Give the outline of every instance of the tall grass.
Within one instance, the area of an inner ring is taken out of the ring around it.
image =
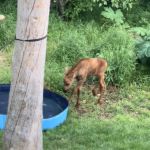
[[[51,14],[50,17],[48,36],[47,53],[45,75],[45,85],[53,89],[57,90],[62,89],[62,83],[64,72],[65,66],[71,66],[75,63],[81,58],[90,57],[104,57],[108,61],[109,65],[107,76],[107,83],[117,85],[123,85],[130,82],[135,66],[134,43],[129,35],[126,30],[117,27],[115,28],[110,27],[110,29],[105,29],[95,22],[91,21],[87,23],[82,22],[78,20],[75,23],[74,21],[70,22],[64,22],[59,19],[53,14]],[[5,45],[8,42],[15,36],[16,12],[15,4],[12,8],[12,4],[15,0],[9,3],[7,0],[3,4],[0,13],[6,15],[6,20],[0,24],[0,40],[1,46]]]
[[[135,66],[136,58],[134,50],[134,42],[133,40],[127,32],[127,31],[121,28],[116,28],[112,27],[107,31],[103,33],[102,37],[101,46],[102,44],[100,51],[97,51],[97,56],[106,58],[107,62],[108,60],[109,67],[107,73],[107,82],[110,84],[114,84],[123,85],[130,82],[132,79],[133,74],[135,70]]]
[[[48,42],[50,47],[48,48],[46,66],[46,76],[45,78],[47,83],[53,87],[58,88],[62,87],[62,83],[64,72],[64,68],[67,66],[71,66],[77,62],[80,58],[93,57],[102,57],[106,59],[109,63],[109,67],[107,73],[107,83],[117,85],[123,85],[130,82],[135,69],[135,60],[136,58],[134,52],[134,43],[132,39],[125,29],[117,27],[112,27],[105,32],[97,23],[91,22],[87,23],[86,25],[80,22],[76,23],[65,23],[59,20],[59,25],[56,21],[49,25],[49,36],[50,38]]]

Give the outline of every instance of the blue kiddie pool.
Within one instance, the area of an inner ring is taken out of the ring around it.
[[[51,92],[50,91],[45,89],[44,92],[43,99],[44,97],[43,104],[43,115],[42,126],[43,130],[52,129],[61,124],[66,120],[68,111],[68,102],[65,98],[58,94]],[[10,88],[10,85],[2,85],[4,84],[0,85],[0,129],[4,129],[6,121],[6,117],[8,104],[8,100]]]

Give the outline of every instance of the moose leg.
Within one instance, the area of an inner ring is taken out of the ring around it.
[[[98,100],[98,102],[100,105],[104,103],[103,97],[104,95],[105,88],[106,88],[104,79],[105,77],[104,73],[101,73],[99,77],[99,84],[100,96]]]
[[[94,96],[98,95],[97,94],[97,89],[95,85],[92,90],[93,97]]]
[[[69,100],[71,101],[74,94],[77,93],[77,88],[74,88],[72,91],[71,96],[70,94]]]
[[[96,85],[92,90],[93,97],[94,96],[99,96],[100,95],[100,91],[98,87]]]
[[[79,108],[80,104],[80,92],[84,82],[84,80],[79,80],[76,88],[77,94],[77,101],[75,107],[78,108]]]
[[[75,107],[78,108],[79,108],[80,104],[80,98],[79,100],[80,92],[80,87],[78,87],[77,90],[77,101]]]

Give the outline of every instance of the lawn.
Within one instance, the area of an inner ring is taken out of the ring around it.
[[[81,106],[80,111],[77,111],[74,106],[75,104],[75,97],[70,103],[68,117],[65,123],[55,129],[43,132],[44,138],[44,150],[82,150],[86,149],[91,150],[100,150],[98,149],[107,150],[120,150],[118,149],[127,150],[129,149],[134,150],[148,150],[150,146],[150,99],[149,86],[150,82],[150,78],[147,72],[143,71],[141,74],[136,76],[137,77],[136,81],[127,86],[121,88],[117,88],[109,86],[107,88],[107,92],[105,96],[105,104],[103,107],[99,107],[99,105],[95,105],[96,99],[92,95],[90,90],[85,86],[81,96]],[[10,72],[9,61],[6,61],[9,57],[8,53],[1,53],[0,57],[1,61],[5,62],[3,65],[3,71],[0,71],[0,81],[9,82]],[[1,130],[0,135],[0,147],[2,147],[2,136],[3,132]]]
[[[118,149],[127,150],[148,150],[150,146],[150,102],[150,98],[149,87],[140,87],[137,85],[131,85],[126,88],[107,94],[106,99],[107,97],[107,102],[103,108],[94,105],[95,100],[91,97],[87,97],[87,93],[82,96],[82,108],[87,112],[82,114],[76,111],[72,105],[71,106],[69,111],[69,115],[66,122],[61,126],[51,131],[44,132],[44,146],[46,150],[51,149],[78,150],[82,150],[86,149],[91,150],[120,150]],[[142,89],[145,88],[145,90]]]

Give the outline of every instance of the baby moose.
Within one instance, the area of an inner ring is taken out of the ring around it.
[[[105,79],[105,74],[108,65],[106,60],[98,58],[86,58],[82,59],[70,69],[67,72],[64,77],[64,92],[67,92],[75,79],[77,81],[77,85],[73,91],[72,96],[75,93],[77,93],[77,101],[75,106],[78,108],[80,104],[80,92],[81,88],[86,80],[88,76],[97,76],[99,80],[99,89],[100,95],[98,100],[98,104],[103,104],[103,102],[102,98],[104,94],[105,88],[106,90],[105,84],[104,77]],[[92,93],[93,91],[93,96],[95,92],[95,88],[93,88]]]

